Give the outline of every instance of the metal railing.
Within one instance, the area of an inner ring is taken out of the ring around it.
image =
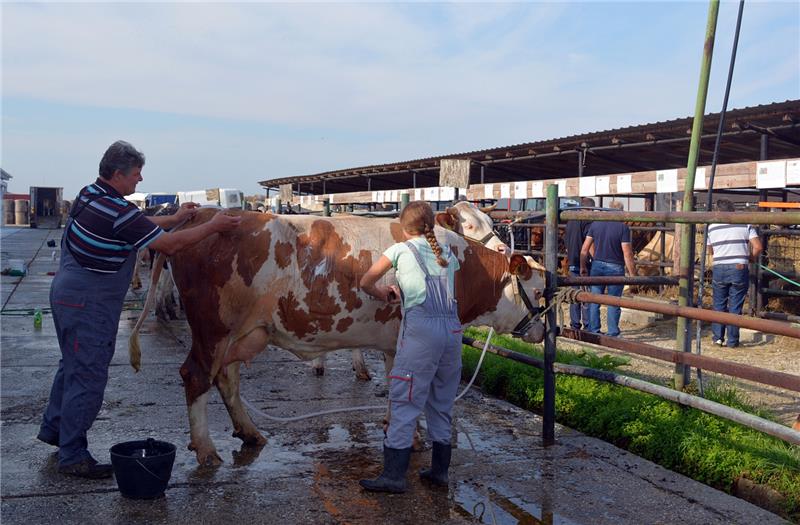
[[[611,381],[641,390],[730,419],[795,444],[800,444],[800,433],[788,427],[753,416],[682,392],[685,383],[677,381],[677,377],[688,378],[688,368],[693,366],[760,383],[800,391],[800,376],[740,365],[692,354],[688,344],[672,351],[619,338],[559,328],[556,322],[555,308],[549,308],[556,299],[558,287],[570,284],[607,284],[608,277],[564,278],[557,275],[558,267],[557,250],[559,219],[570,220],[681,223],[693,228],[695,224],[725,223],[748,224],[800,224],[800,212],[755,213],[691,212],[610,212],[558,210],[558,186],[550,185],[547,189],[547,211],[545,229],[545,299],[547,311],[544,357],[541,368],[544,372],[543,443],[547,445],[554,443],[555,399],[555,372],[572,373],[563,365],[555,363],[555,339],[560,336],[672,362],[676,365],[676,386],[675,390],[655,385],[643,386],[639,380],[618,380],[615,374],[598,371],[587,376]],[[752,317],[691,307],[692,288],[684,285],[679,287],[683,299],[677,305],[575,291],[573,295],[576,301],[622,307],[677,316],[680,340],[681,324],[688,333],[687,320],[717,322],[800,339],[800,328],[783,321]],[[694,272],[691,262],[682,266],[681,274],[671,279],[685,281]],[[641,284],[642,278],[618,276],[612,279],[615,284]],[[693,235],[684,238],[693,244]]]

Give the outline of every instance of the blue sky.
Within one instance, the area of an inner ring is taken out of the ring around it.
[[[115,139],[129,140],[148,156],[139,191],[174,191],[236,186],[247,194],[262,193],[258,180],[462,152],[693,115],[708,7],[706,2],[476,3],[359,3],[219,3],[2,3],[2,167],[14,176],[9,191],[25,192],[30,185],[63,186],[67,197],[95,178],[102,151]],[[800,2],[751,2],[746,4],[729,108],[800,98]],[[738,3],[721,3],[707,112],[721,109]]]

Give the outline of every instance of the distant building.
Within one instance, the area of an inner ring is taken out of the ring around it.
[[[2,202],[6,197],[8,181],[13,177],[10,174],[1,168],[0,169],[0,217],[4,217],[4,210]]]

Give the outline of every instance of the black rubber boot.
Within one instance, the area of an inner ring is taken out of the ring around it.
[[[360,480],[361,486],[368,491],[375,492],[403,493],[407,491],[406,473],[408,468],[412,448],[402,449],[395,449],[384,446],[384,464],[383,471],[375,480]]]
[[[420,470],[419,474],[421,479],[426,480],[435,485],[440,486],[448,486],[448,472],[451,459],[452,446],[448,443],[433,442],[433,446],[431,468]]]

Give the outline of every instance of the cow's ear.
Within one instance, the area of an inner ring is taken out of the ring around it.
[[[532,269],[523,255],[517,254],[513,254],[509,262],[509,270],[512,275],[516,275],[524,280],[529,280],[532,276]]]
[[[455,213],[451,213],[450,208],[448,208],[446,212],[441,212],[436,214],[435,219],[437,224],[442,227],[450,230],[455,231],[457,223],[457,217]]]

